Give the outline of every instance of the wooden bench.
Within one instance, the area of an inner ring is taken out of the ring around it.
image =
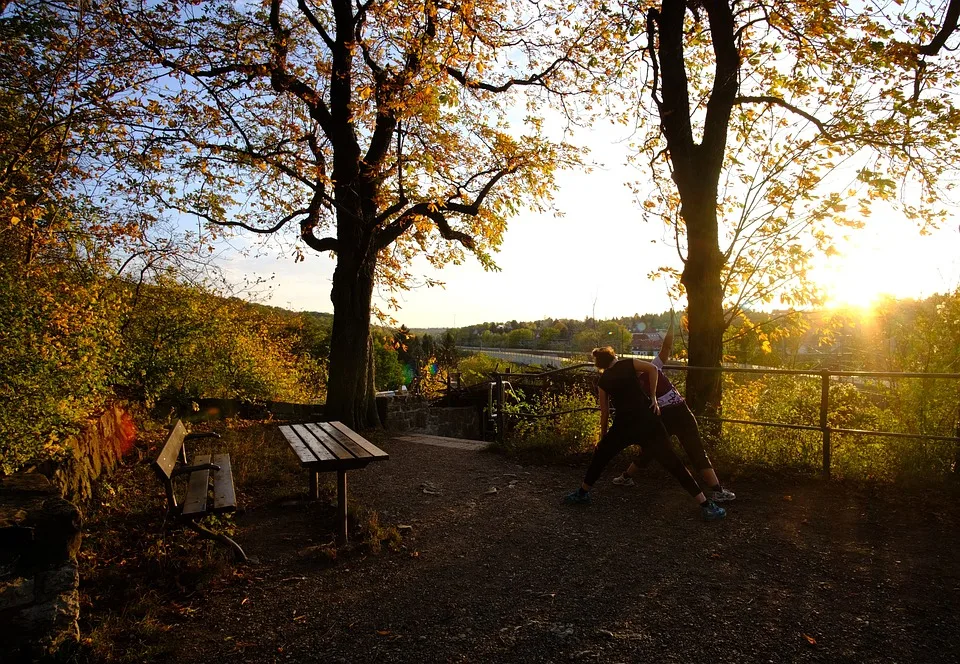
[[[315,500],[319,497],[319,472],[337,471],[338,509],[338,528],[337,537],[339,544],[347,541],[347,494],[346,471],[361,468],[372,462],[389,459],[389,455],[340,422],[333,421],[281,426],[280,430],[303,466],[308,469],[310,497]]]
[[[216,540],[232,549],[237,560],[245,561],[247,557],[239,545],[225,534],[212,532],[197,522],[205,516],[235,511],[236,499],[229,454],[195,455],[188,464],[185,441],[194,439],[210,437],[220,438],[217,433],[206,433],[188,434],[182,422],[178,420],[156,460],[151,465],[165,489],[168,513],[176,521],[184,524],[204,537]],[[177,500],[173,480],[186,475],[186,490],[182,505]],[[212,475],[212,498],[208,495],[211,490],[211,471]]]

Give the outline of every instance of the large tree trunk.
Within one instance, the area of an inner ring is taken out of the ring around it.
[[[721,282],[723,261],[718,246],[718,229],[715,204],[708,190],[692,204],[683,203],[683,216],[687,225],[688,253],[681,281],[686,289],[688,300],[689,348],[689,366],[694,367],[719,367],[722,359],[722,339],[724,330],[723,295]],[[690,370],[687,377],[686,400],[696,415],[716,415],[720,413],[721,396],[721,375],[719,371]],[[701,185],[694,188],[710,189]]]
[[[673,171],[681,202],[681,214],[686,225],[688,246],[682,281],[688,295],[689,366],[711,368],[703,371],[690,371],[687,380],[687,401],[696,415],[719,413],[721,400],[721,376],[719,370],[722,357],[722,337],[724,330],[722,276],[724,260],[719,249],[717,209],[719,177],[722,172],[728,126],[734,101],[739,88],[739,59],[731,3],[724,0],[701,4],[707,13],[716,61],[716,73],[704,120],[702,143],[696,144],[691,121],[691,109],[684,57],[684,24],[688,3],[678,0],[663,0],[660,12],[649,15],[659,28],[659,51],[662,81],[661,124],[667,140]],[[647,24],[653,40],[652,24]]]
[[[334,311],[325,417],[330,420],[338,420],[353,428],[365,428],[379,425],[374,398],[372,351],[370,340],[370,316],[376,259],[376,253],[340,250],[334,275],[331,295]]]

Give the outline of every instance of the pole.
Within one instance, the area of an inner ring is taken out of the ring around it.
[[[498,373],[496,378],[497,424],[497,441],[502,444],[505,439],[505,415],[503,409],[505,398],[505,391],[503,377]]]
[[[821,373],[821,391],[820,414],[820,427],[822,434],[822,471],[824,479],[830,479],[831,473],[831,451],[830,430],[827,417],[829,401],[829,386],[830,370],[824,369]]]
[[[338,504],[337,509],[337,540],[338,544],[346,544],[348,537],[348,521],[347,498],[347,479],[345,470],[337,470],[337,477]]]

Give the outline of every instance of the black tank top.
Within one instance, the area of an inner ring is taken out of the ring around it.
[[[614,402],[614,406],[621,410],[648,406],[650,399],[648,395],[649,385],[645,374],[641,377],[638,376],[632,359],[623,359],[616,362],[602,373],[598,381],[598,386],[603,389]]]

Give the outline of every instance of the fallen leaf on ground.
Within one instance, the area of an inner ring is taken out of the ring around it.
[[[490,495],[498,493],[498,491],[497,487],[490,487],[485,493],[485,494]]]
[[[783,500],[790,502],[792,502],[793,499],[791,495],[785,495],[783,498]]]
[[[816,645],[817,642],[815,638],[805,633],[803,633],[804,638],[808,641],[808,643],[812,645]]]
[[[390,634],[390,630],[377,630],[377,634],[383,636],[389,635]]]

